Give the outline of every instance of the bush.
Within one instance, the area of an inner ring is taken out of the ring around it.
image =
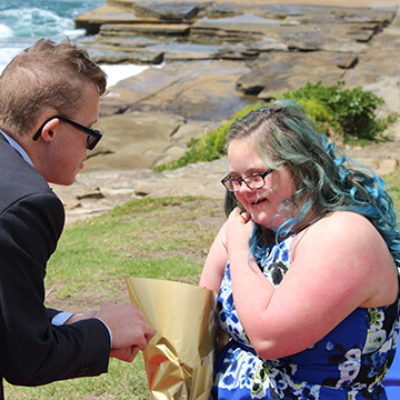
[[[375,113],[378,106],[383,104],[383,100],[371,92],[364,91],[360,88],[350,89],[344,89],[345,81],[341,81],[334,85],[325,88],[321,82],[314,84],[308,82],[305,86],[294,91],[288,91],[276,96],[276,99],[291,99],[303,106],[306,112],[315,122],[321,131],[329,136],[334,134],[342,136],[345,142],[352,143],[355,139],[364,143],[378,139],[380,134],[392,123],[397,120],[397,114],[392,114],[385,119],[377,119]],[[263,104],[257,103],[248,106],[236,113],[231,121],[222,124],[213,131],[206,133],[201,139],[191,139],[187,145],[189,149],[181,158],[168,164],[164,164],[153,169],[160,172],[166,169],[175,169],[191,163],[202,161],[211,161],[219,158],[225,153],[226,139],[228,131],[234,120],[242,117],[252,110],[259,108]]]
[[[292,92],[285,92],[277,98],[282,98],[293,99],[302,105],[307,113],[319,126],[326,133],[334,132],[342,136],[346,140],[355,138],[360,139],[375,140],[387,127],[392,118],[382,119],[377,119],[375,114],[377,107],[385,102],[380,98],[371,92],[363,90],[359,87],[352,89],[343,89],[345,81],[340,81],[335,85],[328,87],[324,87],[320,81],[316,84],[307,83],[304,87]]]

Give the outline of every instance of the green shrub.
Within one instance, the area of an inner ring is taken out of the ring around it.
[[[336,120],[341,127],[345,136],[354,136],[363,139],[374,139],[380,132],[381,126],[375,119],[376,117],[375,112],[378,106],[385,102],[370,91],[364,91],[358,87],[358,88],[342,90],[328,100],[328,104],[332,107]],[[342,87],[345,82],[342,82]]]
[[[341,81],[334,85],[325,88],[321,82],[314,84],[308,82],[305,86],[294,91],[289,91],[276,95],[276,99],[290,99],[294,100],[303,106],[306,112],[315,122],[321,131],[330,136],[334,134],[342,136],[345,142],[351,143],[356,141],[364,143],[379,139],[379,135],[392,123],[397,120],[397,114],[392,114],[384,119],[377,119],[375,113],[378,106],[383,104],[383,100],[371,92],[363,90],[359,87],[352,89],[344,89],[345,81]],[[211,161],[219,158],[225,153],[226,139],[228,131],[234,120],[242,117],[252,110],[259,108],[262,104],[258,103],[247,106],[235,114],[232,120],[222,124],[213,131],[207,133],[199,139],[192,139],[187,143],[188,151],[179,159],[153,169],[160,172],[166,169],[175,169],[191,163],[202,161]]]
[[[304,87],[292,92],[286,92],[276,97],[281,98],[293,99],[302,105],[307,113],[319,126],[326,133],[334,132],[342,136],[345,141],[356,138],[357,139],[375,140],[387,127],[392,120],[391,116],[385,119],[377,119],[375,114],[376,110],[384,101],[373,93],[369,91],[365,91],[359,87],[352,89],[344,89],[345,81],[340,81],[335,85],[324,87],[320,81],[316,84],[307,83]]]

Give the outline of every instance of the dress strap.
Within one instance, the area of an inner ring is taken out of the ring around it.
[[[251,353],[256,356],[258,356],[254,349],[251,347],[247,346],[244,344],[231,338],[227,345],[227,347],[231,348],[235,348],[239,347],[244,350]]]

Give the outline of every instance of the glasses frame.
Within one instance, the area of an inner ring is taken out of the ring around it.
[[[86,127],[74,121],[60,115],[54,115],[45,120],[39,128],[37,132],[33,135],[32,139],[35,141],[39,139],[40,136],[45,125],[50,121],[54,119],[58,119],[68,123],[77,129],[83,132],[87,135],[86,148],[89,150],[93,150],[103,136],[102,132],[98,130]]]
[[[256,174],[244,178],[238,177],[240,178],[232,178],[229,174],[222,179],[221,182],[226,189],[231,192],[236,192],[240,191],[241,185],[244,182],[249,189],[253,190],[257,190],[263,188],[265,185],[265,177],[269,175],[270,173],[274,171],[275,170],[270,168],[263,172],[264,173]],[[255,177],[255,176],[259,176],[261,177],[263,182],[262,186],[255,188],[251,187],[249,183],[246,181],[248,178]],[[239,187],[237,190],[233,190],[229,188],[229,182],[231,181],[235,181],[239,182]]]

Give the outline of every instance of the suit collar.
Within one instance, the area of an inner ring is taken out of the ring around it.
[[[0,129],[0,138],[6,140],[22,157],[22,158],[32,166],[34,165],[26,152],[17,141],[16,141],[9,135]]]

